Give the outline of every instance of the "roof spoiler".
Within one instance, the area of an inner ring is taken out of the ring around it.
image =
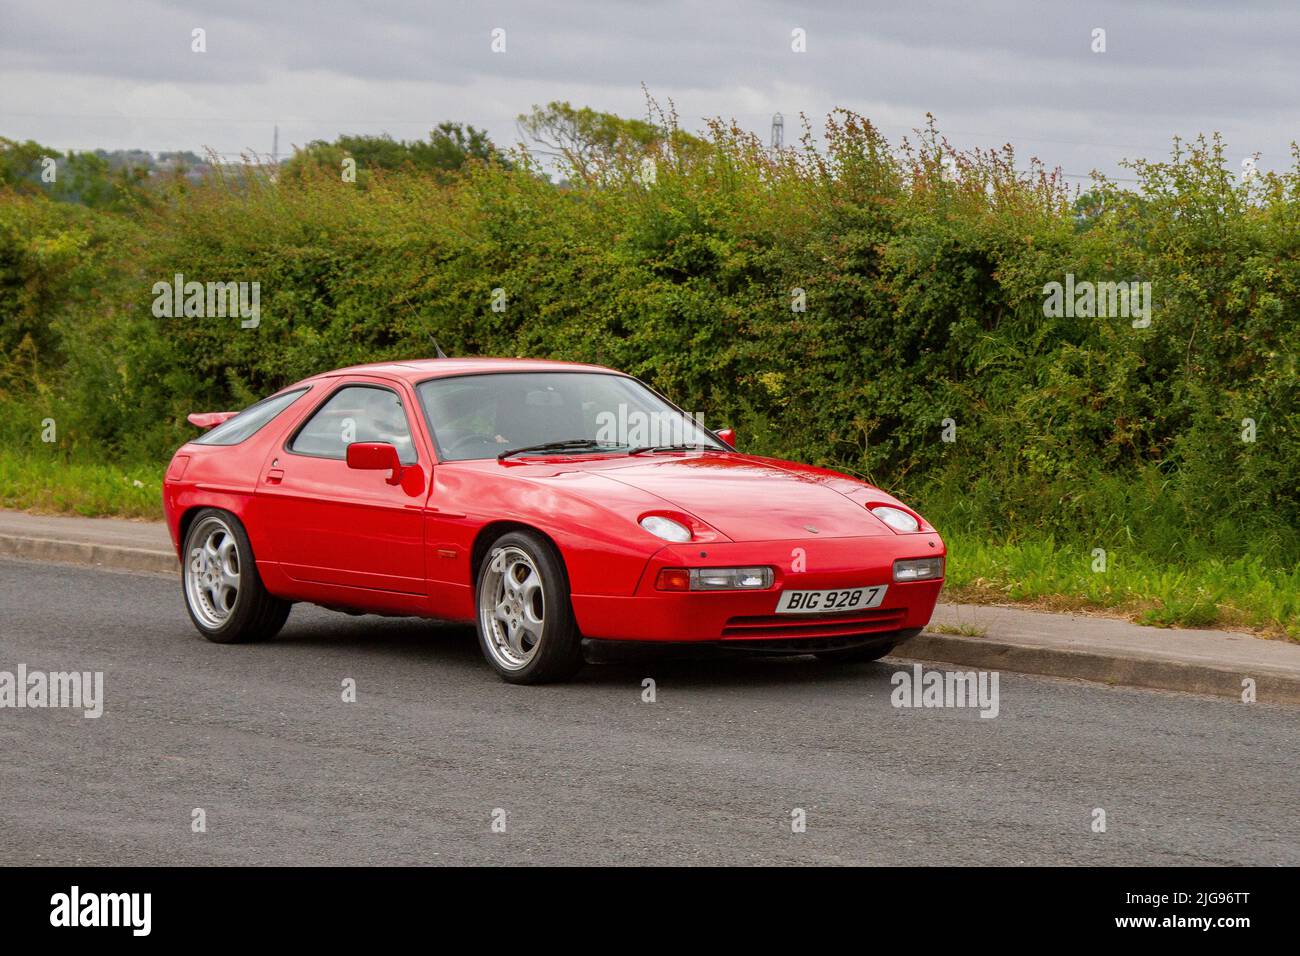
[[[195,426],[206,430],[216,426],[239,414],[237,411],[220,411],[222,412],[192,413],[187,416],[187,421]]]

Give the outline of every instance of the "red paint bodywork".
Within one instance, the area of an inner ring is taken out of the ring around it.
[[[616,373],[596,366],[526,360],[438,359],[363,366],[321,374],[290,387],[308,390],[255,435],[236,445],[187,444],[178,450],[163,482],[164,509],[178,556],[188,518],[205,506],[224,508],[245,526],[265,587],[280,598],[359,610],[472,622],[474,562],[493,537],[510,524],[537,529],[557,546],[567,571],[575,616],[585,637],[650,641],[714,641],[833,636],[925,627],[930,618],[943,580],[901,583],[891,580],[894,559],[945,556],[944,542],[922,517],[918,533],[897,533],[869,512],[868,506],[882,503],[917,513],[878,489],[833,471],[730,451],[522,456],[518,458],[440,462],[414,386],[439,375],[558,370]],[[296,428],[337,388],[358,383],[380,384],[398,392],[406,409],[419,464],[402,468],[400,484],[389,484],[389,471],[349,468],[346,461],[299,455],[285,449]],[[775,568],[774,585],[762,591],[666,592],[654,587],[660,568],[758,566]],[[888,584],[881,609],[828,616],[774,615],[782,588],[825,589]],[[638,526],[648,513],[666,514],[694,528],[695,541],[670,545]]]

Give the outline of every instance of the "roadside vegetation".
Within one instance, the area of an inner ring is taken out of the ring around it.
[[[955,153],[931,127],[909,142],[888,144],[863,117],[832,115],[819,140],[777,152],[722,122],[689,134],[660,112],[647,124],[552,103],[520,119],[536,151],[501,153],[477,131],[443,124],[425,144],[341,140],[310,145],[274,177],[263,166],[219,167],[204,181],[119,179],[108,200],[92,207],[40,189],[27,165],[40,151],[0,153],[0,504],[84,513],[156,514],[160,472],[171,451],[191,434],[188,411],[240,407],[308,373],[355,362],[432,354],[432,336],[451,354],[522,355],[606,363],[638,375],[713,425],[736,425],[742,449],[824,464],[877,483],[919,507],[951,540],[951,597],[1097,609],[1160,625],[1248,627],[1300,639],[1300,164],[1243,181],[1217,138],[1174,144],[1167,160],[1133,162],[1131,184],[1098,180],[1082,194],[1007,151]],[[260,324],[242,329],[238,318],[156,318],[152,288],[179,273],[188,281],[260,283]],[[1045,284],[1150,282],[1149,325],[1127,314],[1045,315]],[[340,174],[349,156],[358,162],[355,182]]]

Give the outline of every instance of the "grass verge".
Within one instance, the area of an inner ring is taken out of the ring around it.
[[[1136,552],[1112,551],[1106,555],[1104,570],[1094,570],[1098,561],[1090,549],[1060,544],[1050,538],[1030,538],[1000,543],[965,534],[945,537],[949,550],[945,599],[954,602],[1019,604],[1060,611],[1104,611],[1150,626],[1245,629],[1267,636],[1300,640],[1300,568],[1272,568],[1255,558],[1185,560],[1176,555],[1157,557]]]
[[[143,518],[162,520],[161,487],[165,464],[108,465],[65,460],[51,456],[0,450],[0,507],[44,513]]]

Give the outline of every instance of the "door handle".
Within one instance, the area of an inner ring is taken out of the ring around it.
[[[284,476],[284,471],[281,469],[275,468],[269,470],[266,475],[266,483],[271,484],[280,484]]]

